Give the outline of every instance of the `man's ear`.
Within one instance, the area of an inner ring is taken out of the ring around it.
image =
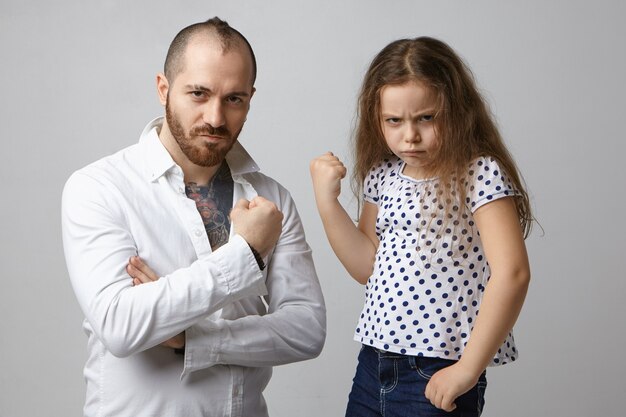
[[[156,81],[157,91],[159,98],[160,103],[164,106],[166,105],[169,88],[169,83],[167,79],[163,73],[158,73],[156,77]]]

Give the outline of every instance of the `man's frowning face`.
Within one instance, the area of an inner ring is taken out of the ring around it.
[[[251,56],[243,44],[235,44],[226,52],[218,39],[205,36],[199,36],[187,45],[182,69],[173,80],[166,80],[166,88],[159,86],[160,93],[165,93],[166,121],[170,131],[185,157],[194,164],[207,167],[220,164],[237,139],[244,125],[250,105],[250,101],[254,92],[252,62]]]

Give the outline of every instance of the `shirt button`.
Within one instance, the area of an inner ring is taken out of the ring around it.
[[[195,236],[200,237],[202,235],[202,231],[199,229],[195,229],[194,232]]]
[[[183,194],[184,192],[183,188],[181,187],[178,188],[179,193]]]

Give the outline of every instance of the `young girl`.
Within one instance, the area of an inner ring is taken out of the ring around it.
[[[355,167],[353,178],[364,199],[357,227],[338,201],[340,182],[347,174],[343,163],[330,152],[312,161],[310,167],[317,205],[331,247],[354,280],[366,285],[365,302],[354,337],[362,345],[346,416],[479,416],[484,403],[485,367],[508,363],[518,358],[511,330],[521,309],[531,276],[524,241],[529,232],[532,218],[528,197],[512,160],[467,67],[448,45],[435,39],[425,37],[392,42],[375,57],[366,74],[359,99],[358,122],[355,138]]]

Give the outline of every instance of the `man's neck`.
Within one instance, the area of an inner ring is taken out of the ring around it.
[[[204,167],[196,165],[192,163],[187,160],[188,167],[182,164],[177,162],[181,167],[183,171],[185,184],[194,183],[200,186],[205,186],[209,184],[219,169],[221,164],[209,167]]]
[[[221,164],[208,167],[197,165],[190,161],[182,151],[169,130],[167,123],[164,123],[160,129],[159,128],[158,135],[160,140],[172,158],[182,169],[184,177],[184,182],[187,184],[192,182],[198,185],[208,185],[219,169]]]

